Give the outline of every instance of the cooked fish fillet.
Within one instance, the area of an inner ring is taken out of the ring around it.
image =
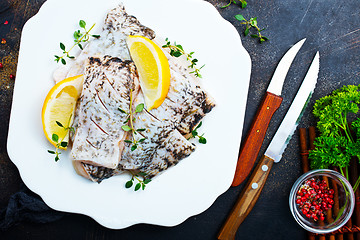
[[[108,55],[126,60],[130,60],[130,55],[125,40],[128,35],[139,35],[147,37],[154,40],[160,47],[166,42],[158,36],[155,40],[155,32],[149,28],[144,26],[133,16],[127,14],[123,5],[119,5],[108,13],[104,23],[103,31],[99,39],[93,39],[73,62],[68,63],[63,69],[60,68],[55,76],[55,81],[63,80],[60,76],[66,74],[67,77],[83,74],[84,70],[84,63],[88,57]],[[203,90],[198,81],[191,72],[193,70],[188,68],[189,63],[180,58],[175,58],[169,55],[169,49],[163,49],[169,61],[171,72],[171,83],[170,90],[168,95],[169,105],[177,105],[177,112],[175,121],[178,129],[183,135],[188,136],[192,129],[197,125],[207,112],[209,112],[215,105],[213,99]],[[167,116],[163,118],[174,117],[171,111]]]
[[[126,170],[134,173],[141,172],[146,173],[148,178],[151,178],[171,166],[176,164],[181,160],[192,153],[195,149],[195,145],[188,141],[175,127],[174,122],[168,119],[161,120],[152,114],[146,111],[138,113],[134,116],[135,120],[133,124],[135,129],[146,129],[146,130],[137,135],[137,140],[145,138],[144,142],[139,143],[137,149],[131,151],[131,143],[125,143],[125,147],[123,151],[121,159],[116,170],[97,167],[86,164],[82,164],[83,168],[87,173],[88,178],[93,181],[100,182],[104,179],[121,173]],[[144,101],[141,91],[134,102],[133,108]],[[165,112],[171,111],[162,106],[158,107]],[[128,135],[129,139],[133,137]]]
[[[170,55],[170,49],[166,48],[162,48],[163,51],[168,59],[171,72],[171,83],[169,92],[167,96],[171,101],[175,102],[175,106],[181,106],[182,115],[180,121],[177,126],[177,128],[182,134],[188,138],[190,136],[191,132],[198,124],[204,116],[212,110],[216,105],[214,100],[203,88],[198,78],[192,73],[194,69],[189,67],[189,63],[184,56],[177,58]],[[165,45],[165,41],[161,37],[157,37],[153,40],[157,45],[161,46]]]
[[[188,141],[179,133],[173,120],[177,116],[173,115],[167,117],[166,115],[173,111],[167,105],[162,104],[155,113],[159,115],[154,115],[152,111],[149,112],[145,110],[135,115],[134,128],[137,129],[145,129],[138,138],[145,138],[144,141],[139,144],[137,149],[131,151],[130,146],[131,144],[125,147],[121,160],[119,164],[120,169],[129,170],[143,170],[141,171],[147,173],[146,168],[147,165],[151,164],[151,160],[158,150],[158,149],[167,145],[168,155],[172,155],[173,153],[178,152],[178,161],[187,156],[191,152],[195,150],[195,146]],[[134,102],[134,107],[139,104],[144,102],[143,94],[140,92],[137,98]],[[182,142],[183,146],[179,146],[178,142]],[[181,151],[187,152],[181,155]],[[158,114],[162,112],[162,115]]]
[[[134,129],[142,128],[147,130],[136,137],[145,138],[143,142],[139,144],[137,150],[131,151],[131,144],[122,142],[126,138],[130,140],[133,138],[125,133],[121,137],[119,148],[113,155],[107,164],[89,159],[85,160],[83,156],[89,153],[78,153],[78,160],[74,161],[74,167],[79,174],[93,181],[100,182],[104,179],[121,173],[125,171],[143,172],[147,173],[149,178],[154,176],[171,166],[176,164],[195,150],[195,146],[186,139],[194,128],[201,120],[215,105],[214,101],[200,85],[199,80],[193,75],[188,67],[188,63],[180,58],[173,58],[167,51],[163,49],[169,61],[171,77],[170,88],[167,97],[161,106],[148,112],[144,111],[135,115]],[[70,76],[84,73],[84,66],[87,58],[93,56],[101,56],[106,54],[126,60],[131,58],[125,42],[126,36],[135,34],[144,36],[152,39],[156,36],[152,30],[140,24],[135,17],[128,15],[122,5],[120,6],[110,11],[106,18],[103,30],[99,39],[92,40],[72,64],[66,69],[59,70],[58,72]],[[101,58],[92,58],[101,60],[95,61],[89,61],[97,67],[90,66],[85,69],[94,69],[89,74],[87,70],[84,74],[94,76],[98,72],[100,77],[103,71],[109,71]],[[117,72],[113,72],[112,78],[122,80],[128,76],[134,76],[133,69],[129,67],[125,67]],[[80,104],[75,114],[73,127],[78,130],[84,126]],[[144,102],[141,91],[134,99],[133,109],[138,104]],[[82,147],[75,149],[78,139],[73,137],[74,146],[72,151],[83,151]],[[117,120],[117,128],[121,127],[123,120]],[[121,108],[126,110],[129,106],[129,100],[128,105],[124,104]],[[112,99],[105,99],[106,104],[111,104]],[[114,61],[109,59],[116,59],[107,57],[112,66]],[[114,168],[115,159],[118,159],[118,164]],[[137,87],[137,78],[130,78],[134,80]],[[81,144],[85,144],[87,140],[81,140]],[[99,77],[105,84],[104,78]],[[123,97],[128,96],[126,92]],[[122,62],[118,58],[116,61]],[[83,103],[83,98],[79,101]],[[154,40],[159,42],[162,40]]]
[[[176,127],[184,136],[188,136],[196,125],[199,123],[206,113],[210,112],[215,105],[215,103],[211,97],[205,92],[198,82],[187,76],[182,74],[172,65],[170,65],[171,71],[171,80],[169,92],[163,104],[163,108],[167,109],[166,113],[162,113],[162,108],[154,109],[150,112],[156,116],[162,116],[163,119],[171,119],[174,123]]]
[[[132,151],[131,148],[131,144],[127,143],[123,153],[121,161],[119,163],[120,168],[128,170],[135,170],[139,168],[145,160],[150,158],[156,150],[156,148],[162,140],[169,132],[174,130],[174,126],[173,122],[166,119],[163,121],[161,121],[151,114],[145,110],[135,114],[133,123],[134,129],[145,129],[145,131],[140,132],[134,136],[137,141],[143,138],[143,142],[139,143],[137,148]],[[135,109],[138,104],[144,103],[144,95],[140,92],[137,97],[134,101],[133,109]],[[129,140],[134,140],[133,136],[129,135]]]
[[[130,90],[138,88],[136,85],[137,79],[137,74],[135,70],[135,65],[130,61],[123,61],[117,58],[105,57],[103,58],[90,58],[89,63],[86,68],[83,89],[79,102],[78,119],[71,154],[76,171],[82,175],[84,175],[81,163],[87,163],[92,165],[114,169],[117,167],[124,147],[124,141],[128,133],[121,129],[121,123],[126,121],[127,115],[118,109],[127,109],[130,104]]]
[[[100,34],[100,38],[91,40],[81,52],[75,60],[71,61],[69,60],[67,64],[59,68],[54,72],[53,77],[55,82],[61,81],[67,77],[70,77],[83,74],[85,63],[89,57],[96,56],[103,56],[107,55],[119,58],[123,60],[131,60],[130,55],[126,43],[126,37],[130,35],[140,35],[152,39],[155,37],[154,31],[142,25],[135,17],[127,14],[123,5],[121,4],[108,12],[104,22],[103,30]]]

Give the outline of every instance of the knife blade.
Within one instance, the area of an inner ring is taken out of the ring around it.
[[[254,119],[248,132],[240,151],[232,186],[237,186],[243,182],[250,172],[255,162],[257,156],[259,152],[267,130],[268,126],[273,115],[281,104],[282,100],[281,93],[287,73],[297,53],[306,39],[303,39],[298,42],[286,52],[280,61],[273,75],[261,104],[258,109]]]
[[[243,191],[241,193],[235,205],[222,228],[218,237],[218,239],[234,239],[237,230],[240,225],[253,208],[263,188],[274,162],[279,162],[285,149],[295,130],[311,97],[317,81],[319,69],[319,53],[317,52],[305,77],[291,105],[278,129],[264,154],[256,167]]]

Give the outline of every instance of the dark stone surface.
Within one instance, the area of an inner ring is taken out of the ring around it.
[[[286,50],[299,40],[306,36],[307,40],[295,59],[285,82],[283,92],[284,101],[271,122],[260,153],[264,152],[290,104],[316,51],[320,51],[320,72],[316,90],[300,124],[301,128],[315,125],[315,120],[312,116],[311,109],[315,100],[344,85],[351,84],[359,84],[360,32],[360,2],[356,0],[341,1],[331,0],[302,0],[298,1],[284,0],[268,0],[249,1],[246,10],[234,4],[225,9],[219,8],[229,2],[225,0],[209,0],[226,20],[230,21],[238,30],[244,46],[251,56],[252,62],[252,71],[244,127],[244,136],[249,127],[277,64]],[[104,228],[88,217],[75,214],[70,214],[55,222],[44,224],[24,222],[1,233],[1,239],[167,239],[215,239],[221,226],[243,187],[231,188],[217,199],[209,209],[199,215],[191,217],[183,223],[174,227],[164,227],[141,224],[121,230],[111,230]],[[237,239],[305,239],[305,233],[294,221],[288,208],[288,197],[291,186],[301,173],[298,136],[296,132],[284,154],[282,161],[274,166],[263,191],[253,210],[238,230]],[[0,71],[0,96],[1,100],[0,143],[0,206],[5,206],[11,195],[18,191],[21,180],[16,168],[8,158],[6,150],[6,140],[14,80],[9,79],[9,74],[15,74],[21,30],[26,20],[36,13],[45,0],[0,0],[0,37],[7,40],[7,44],[0,44],[0,61],[5,65]],[[255,39],[243,36],[244,26],[233,17],[237,14],[242,14],[245,18],[258,17],[259,28],[266,28],[262,33],[271,40],[260,45]],[[9,25],[3,25],[6,20]]]

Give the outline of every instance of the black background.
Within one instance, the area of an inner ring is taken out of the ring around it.
[[[269,128],[260,153],[264,152],[290,104],[316,51],[320,51],[320,71],[317,85],[312,99],[300,123],[300,127],[309,127],[317,123],[311,113],[311,109],[315,100],[328,94],[333,90],[347,84],[359,84],[360,30],[360,2],[356,0],[339,1],[335,0],[267,0],[249,1],[245,10],[234,4],[225,9],[219,8],[227,4],[228,0],[209,0],[225,19],[231,22],[237,29],[242,39],[243,45],[249,53],[252,60],[252,70],[245,118],[243,138],[249,127],[277,64],[286,50],[299,40],[306,37],[307,40],[295,59],[284,84],[282,105],[275,114]],[[232,188],[219,197],[209,209],[199,215],[191,217],[183,223],[174,227],[165,227],[141,224],[121,230],[111,230],[104,228],[88,217],[75,214],[70,214],[55,222],[46,224],[22,223],[0,234],[0,239],[215,239],[221,226],[232,207],[244,185]],[[301,174],[298,134],[297,130],[280,162],[274,166],[263,191],[253,210],[238,230],[236,239],[305,239],[305,233],[292,218],[288,205],[288,197],[291,186]],[[17,170],[8,157],[6,149],[6,142],[14,82],[8,75],[16,73],[16,68],[21,31],[25,22],[38,11],[44,0],[0,0],[0,38],[6,39],[6,44],[0,44],[0,61],[5,65],[0,71],[0,101],[1,107],[0,118],[0,207],[6,206],[10,196],[18,190],[21,180]],[[246,18],[257,17],[259,28],[266,28],[262,33],[271,40],[262,44],[248,36],[244,36],[244,26],[233,17],[237,14],[242,14]],[[67,13],[61,13],[59,17],[65,17]],[[196,22],[196,16],[187,16],[193,18]],[[10,24],[4,25],[5,20]],[[182,4],[180,0],[176,4]]]

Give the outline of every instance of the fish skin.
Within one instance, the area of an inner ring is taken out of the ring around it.
[[[97,166],[96,166],[82,162],[73,162],[73,165],[79,175],[83,176],[91,181],[101,183],[102,180],[106,179],[115,175],[118,175],[119,173],[117,169],[111,169],[103,167]]]
[[[127,13],[123,4],[119,4],[119,6],[111,10],[107,15],[104,25],[103,30],[107,30],[110,32],[122,32],[125,36],[134,35],[140,35],[146,37],[150,39],[154,39],[156,35],[153,30],[141,24],[137,18]]]
[[[89,63],[85,70],[83,90],[79,102],[78,118],[71,154],[72,159],[76,168],[77,172],[82,172],[80,163],[85,163],[110,169],[114,169],[118,166],[124,146],[124,139],[127,137],[128,133],[122,130],[119,125],[127,119],[127,115],[118,109],[126,109],[130,104],[130,89],[140,88],[136,84],[137,75],[134,63],[130,61],[123,61],[120,59],[106,56],[102,58],[90,58]]]
[[[205,116],[208,113],[216,106],[214,101],[212,97],[210,97],[207,93],[207,97],[200,103],[198,110],[194,112],[183,118],[179,125],[178,124],[177,129],[185,138],[189,138],[193,135],[191,133],[198,125]]]
[[[153,155],[148,159],[144,161],[138,171],[146,173],[145,178],[151,179],[163,171],[167,169],[172,166],[176,165],[179,161],[185,158],[191,154],[196,149],[195,145],[190,142],[178,131],[174,130],[169,133],[157,147],[157,148]]]

